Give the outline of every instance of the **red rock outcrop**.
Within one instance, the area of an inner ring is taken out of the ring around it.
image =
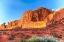
[[[24,12],[23,16],[21,16],[23,17],[19,19],[21,20],[16,20],[8,23],[8,25],[1,25],[0,27],[2,28],[6,28],[4,27],[9,28],[10,28],[18,26],[24,28],[42,28],[47,26],[48,25],[55,23],[55,22],[60,23],[62,22],[64,25],[64,18],[63,20],[64,16],[64,8],[61,9],[53,12],[53,11],[46,8],[41,7],[36,10],[31,10]],[[56,22],[59,21],[61,22]]]
[[[7,24],[6,28],[12,28],[18,25],[19,20],[14,20],[16,21],[8,22],[8,26]]]
[[[49,25],[55,23],[57,24],[62,22],[64,25],[64,8],[63,8],[61,9],[60,9],[51,14],[53,18],[49,21],[48,20],[47,25]]]
[[[0,29],[5,29],[6,27],[5,23],[3,23],[2,25],[1,23]]]
[[[0,25],[0,29],[11,29],[17,27],[18,25],[19,20],[14,20],[16,21],[8,22],[8,24],[6,26],[5,23],[4,23]]]
[[[49,14],[53,13],[52,10],[47,9],[42,7],[38,8],[38,9],[33,11],[31,10],[25,12],[22,17],[19,21],[18,25],[21,26],[23,27],[21,28],[41,28],[46,27],[46,23],[47,19],[46,19]]]
[[[54,21],[58,21],[63,18],[64,18],[64,8],[61,9],[55,12],[53,17]]]
[[[49,14],[53,13],[53,11],[46,8],[41,7],[36,10],[31,10],[24,12],[24,13],[21,19],[19,20],[17,20],[10,22],[9,21],[7,26],[6,24],[6,28],[10,28],[18,26],[24,28],[41,28],[46,27],[46,22],[49,21],[47,20],[51,18],[47,18]],[[49,15],[49,17],[50,17],[50,16]]]

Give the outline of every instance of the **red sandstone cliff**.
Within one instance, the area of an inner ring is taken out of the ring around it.
[[[38,9],[33,11],[31,10],[24,12],[23,16],[22,17],[19,21],[18,25],[21,26],[23,27],[21,28],[41,28],[46,27],[46,22],[47,20],[46,19],[48,15],[52,13],[52,10],[47,9],[42,7],[38,8]]]
[[[1,24],[0,29],[11,29],[17,27],[19,20],[14,20],[16,21],[8,22],[8,24],[6,26],[5,23]]]
[[[55,20],[53,21],[58,21],[63,18],[64,18],[64,8],[63,8],[59,10],[54,13],[55,14],[53,18]]]
[[[60,9],[51,14],[52,15],[52,19],[51,20],[47,22],[47,25],[58,23],[60,23],[64,24],[64,8]]]
[[[18,25],[19,20],[14,20],[16,21],[8,22],[8,26],[7,24],[6,28],[13,28]]]
[[[42,28],[47,26],[48,25],[55,23],[56,21],[60,21],[61,24],[61,21],[64,25],[64,8],[61,9],[53,12],[53,11],[46,8],[41,7],[36,10],[31,10],[24,12],[23,16],[19,19],[21,20],[16,20],[8,23],[8,25],[5,25],[5,23],[0,26],[0,28],[10,28],[11,29],[16,27],[17,26],[21,27],[22,28]]]
[[[0,29],[2,29],[6,28],[6,26],[4,22],[2,25],[1,23]]]

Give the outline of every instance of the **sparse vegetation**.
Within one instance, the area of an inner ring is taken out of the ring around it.
[[[9,37],[8,40],[14,40],[14,38],[13,37]]]
[[[55,33],[52,35],[57,38],[62,38],[61,35],[59,35]]]
[[[19,42],[57,42],[59,41],[55,39],[51,36],[45,35],[47,36],[39,37],[33,37],[27,40],[23,39],[20,39]]]
[[[36,37],[34,36],[27,41],[29,42],[38,42],[40,40]]]
[[[50,36],[46,35],[40,38],[39,39],[40,42],[57,42],[59,41],[54,38],[52,37],[54,36]]]
[[[27,40],[20,38],[19,42],[27,42],[25,41]]]
[[[15,37],[13,33],[8,39],[9,40],[14,40]]]

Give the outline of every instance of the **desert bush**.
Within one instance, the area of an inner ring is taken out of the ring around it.
[[[33,35],[30,39],[24,39],[20,38],[19,42],[58,42],[58,40],[57,40],[52,36],[50,36],[46,35],[42,37],[38,37]]]
[[[33,37],[29,39],[28,42],[38,42],[38,38],[34,37]]]
[[[51,35],[53,35],[53,37],[59,38],[63,38],[61,36],[55,33]]]
[[[14,38],[13,37],[9,37],[8,40],[14,40]]]
[[[15,36],[13,33],[8,39],[9,40],[14,40]]]
[[[39,37],[33,37],[28,40],[28,42],[57,42],[59,41],[55,39],[51,36],[45,35],[47,36]]]
[[[50,36],[46,35],[44,36],[39,38],[39,41],[46,42],[58,42],[58,40],[54,39],[53,36]]]
[[[15,35],[13,34],[12,33],[11,37],[15,38]]]
[[[25,39],[21,38],[20,38],[19,42],[27,42]]]

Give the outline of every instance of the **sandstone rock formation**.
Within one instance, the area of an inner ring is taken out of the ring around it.
[[[8,26],[7,24],[6,28],[12,28],[18,25],[19,20],[14,20],[16,21],[8,22]]]
[[[41,28],[46,27],[46,25],[47,19],[46,19],[49,14],[53,13],[52,10],[47,9],[42,7],[38,8],[38,9],[33,11],[31,10],[25,12],[22,17],[19,21],[18,25],[21,26],[22,24],[22,28]]]
[[[47,22],[47,26],[48,25],[52,24],[57,23],[57,24],[62,22],[64,25],[64,8],[63,8],[61,9],[60,9],[51,14],[52,15],[52,19],[51,20]],[[48,16],[48,18],[49,18],[49,17]]]
[[[58,21],[63,18],[64,18],[64,8],[63,8],[59,10],[54,13],[55,14],[53,18],[55,20],[53,21]]]
[[[3,28],[7,29],[11,29],[17,27],[19,20],[14,20],[16,21],[8,22],[8,24],[6,26],[5,23],[1,24],[0,29],[5,29]]]
[[[6,27],[5,23],[3,23],[2,25],[1,23],[0,29],[5,29]]]
[[[36,10],[31,10],[24,12],[23,16],[19,19],[21,20],[17,20],[10,22],[8,22],[8,25],[5,25],[5,23],[0,26],[0,28],[5,28],[10,29],[14,28],[18,26],[22,28],[43,28],[47,26],[48,25],[54,24],[55,23],[60,23],[64,24],[64,8],[61,9],[53,12],[53,11],[46,8],[41,7]],[[59,22],[57,22],[57,21],[58,21]]]

